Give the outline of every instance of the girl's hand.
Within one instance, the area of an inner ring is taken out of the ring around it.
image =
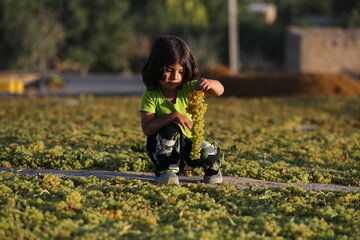
[[[193,124],[191,120],[184,115],[178,112],[174,112],[171,114],[173,114],[175,118],[175,122],[179,123],[183,128],[186,132],[187,130],[191,131]]]
[[[196,83],[195,90],[202,91],[208,96],[219,96],[223,94],[224,90],[224,88],[222,84],[217,80],[202,78]]]
[[[195,87],[195,90],[199,91],[203,91],[206,92],[212,89],[212,84],[213,86],[212,80],[204,78],[201,78],[197,83]]]

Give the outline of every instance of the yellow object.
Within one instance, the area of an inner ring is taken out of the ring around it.
[[[191,160],[200,159],[201,145],[204,140],[204,126],[205,128],[204,119],[204,115],[207,108],[207,104],[205,103],[204,102],[204,92],[200,91],[193,91],[195,92],[191,93],[187,96],[188,98],[188,105],[187,112],[191,114],[193,123],[192,132],[193,137],[192,142],[192,148],[190,154],[190,158]]]
[[[22,94],[24,91],[24,84],[22,81],[18,80],[11,79],[7,81],[0,82],[0,91],[2,92],[6,92],[12,94]]]
[[[16,84],[15,93],[19,94],[23,94],[24,92],[24,83],[21,81],[17,81]]]

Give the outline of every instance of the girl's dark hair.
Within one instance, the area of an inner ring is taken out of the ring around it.
[[[158,81],[165,79],[165,72],[167,67],[177,63],[181,64],[184,69],[183,83],[190,81],[197,78],[198,72],[198,68],[196,60],[190,48],[184,41],[177,37],[173,36],[162,36],[157,39],[154,43],[151,50],[150,54],[146,63],[142,69],[142,74],[143,80],[148,90],[155,89],[159,85]]]

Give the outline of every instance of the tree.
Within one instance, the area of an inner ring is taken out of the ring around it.
[[[138,39],[143,39],[152,42],[161,35],[175,35],[185,40],[194,51],[201,68],[215,61],[214,59],[217,58],[217,50],[213,46],[214,41],[217,37],[208,31],[210,27],[207,4],[213,1],[195,0],[149,0],[145,1],[141,0],[131,0],[131,13],[134,17],[135,21],[135,25],[134,29]],[[221,2],[222,0],[216,0],[217,2]]]
[[[66,28],[68,33],[63,50],[63,53],[59,56],[63,59],[77,63],[94,71],[123,71],[129,69],[129,62],[127,56],[127,48],[132,40],[132,19],[128,13],[129,8],[128,1],[123,0],[99,1],[71,0],[64,0],[62,7],[63,23]]]
[[[350,14],[343,14],[345,15],[344,17],[346,20],[346,26],[349,27],[360,27],[360,3],[358,3],[357,6],[352,9]]]
[[[29,66],[44,72],[48,70],[48,59],[56,56],[58,51],[58,47],[61,42],[65,36],[65,31],[60,23],[56,20],[54,12],[48,9],[40,8],[38,12],[37,16],[29,19],[26,23],[24,34],[22,49],[21,48],[22,53],[19,57],[17,63],[18,66],[23,66],[29,64]]]
[[[4,34],[3,43],[7,49],[5,53],[7,61],[10,62],[9,67],[25,70],[34,70],[47,71],[47,59],[56,55],[60,43],[63,39],[65,34],[64,30],[61,25],[57,20],[54,12],[49,9],[43,7],[44,1],[39,1],[37,2],[22,0],[17,1],[3,0],[1,6],[3,10],[3,14],[1,22]]]

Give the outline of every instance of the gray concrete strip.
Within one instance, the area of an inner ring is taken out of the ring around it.
[[[141,74],[99,74],[91,73],[86,75],[72,74],[64,74],[66,73],[60,75],[66,80],[66,84],[62,90],[61,88],[58,92],[52,93],[55,95],[79,95],[83,94],[102,95],[132,95],[141,96],[141,95],[145,89],[145,86],[142,80]]]
[[[36,169],[18,168],[12,169],[0,167],[0,171],[11,171],[19,175],[26,175],[35,176],[39,174],[45,175],[46,174],[51,174],[59,177],[70,176],[80,177],[81,176],[87,177],[91,176],[95,176],[102,179],[119,177],[130,180],[134,180],[135,179],[155,183],[155,175],[151,172],[119,172],[104,170],[68,170]],[[336,184],[303,183],[285,183],[266,181],[256,179],[240,177],[234,177],[224,176],[224,182],[230,185],[234,185],[237,189],[241,190],[251,188],[259,189],[272,188],[278,188],[286,186],[299,186],[305,190],[324,191],[338,191],[351,192],[353,191],[360,192],[360,187],[344,186]],[[181,184],[192,183],[198,184],[202,183],[202,176],[179,176],[179,180]]]

